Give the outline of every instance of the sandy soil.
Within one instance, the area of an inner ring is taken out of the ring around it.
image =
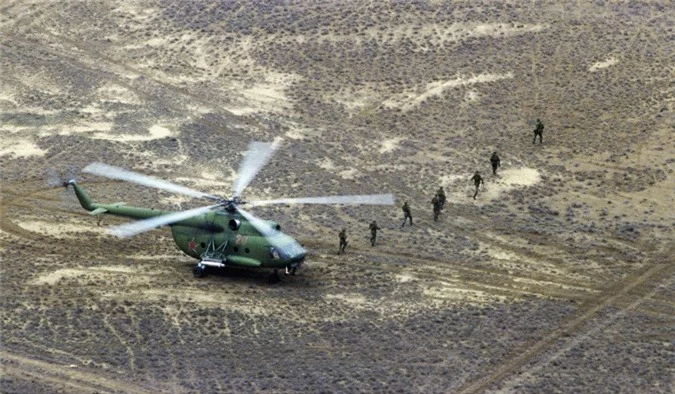
[[[1,392],[461,392],[674,392],[675,331],[675,174],[673,10],[668,2],[378,2],[287,3],[199,1],[14,2],[0,5],[0,160],[2,171],[0,210]],[[166,209],[190,209],[205,202],[74,172],[94,161],[125,167],[218,195],[227,195],[248,142],[276,140],[282,148],[245,192],[248,199],[392,192],[398,200],[395,207],[255,207],[256,215],[274,220],[311,251],[301,272],[273,286],[267,283],[268,272],[226,269],[199,280],[191,276],[192,260],[179,252],[165,228],[120,241],[103,230],[123,219],[90,217],[58,182],[73,175],[96,201]],[[444,186],[449,199],[438,223],[433,221],[430,200],[439,186]],[[336,256],[338,230],[346,226],[351,241],[347,255]],[[400,229],[402,201],[411,203],[415,226]],[[477,170],[487,179],[475,202],[470,177]],[[543,144],[530,142],[537,117],[545,123]],[[371,248],[367,223],[375,218],[383,229]],[[488,158],[497,150],[503,165],[494,177]]]

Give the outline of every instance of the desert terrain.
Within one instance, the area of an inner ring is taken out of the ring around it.
[[[283,2],[162,0],[52,1],[8,0],[0,3],[0,215],[1,391],[5,393],[370,392],[435,393],[560,392],[570,393],[673,392],[675,369],[675,10],[668,1],[539,1]],[[89,162],[104,162],[226,197],[249,141],[280,141],[281,149],[245,191],[245,199],[386,193],[396,194],[395,206],[282,206],[251,208],[258,217],[275,220],[309,252],[298,274],[269,285],[266,271],[224,269],[197,280],[190,271],[196,262],[178,251],[167,227],[122,240],[104,230],[125,220],[106,216],[99,224],[59,182],[73,176],[95,201],[176,210],[197,207],[209,203],[80,172]],[[438,223],[433,221],[430,200],[441,185],[449,197]],[[348,229],[350,244],[345,255],[336,255],[339,229]],[[414,225],[400,229],[403,201],[411,203]],[[370,247],[368,223],[375,218],[382,229],[376,247]],[[486,184],[473,201],[473,171],[482,171]],[[542,144],[531,142],[538,117],[546,124]],[[503,165],[494,177],[488,158],[497,150]]]

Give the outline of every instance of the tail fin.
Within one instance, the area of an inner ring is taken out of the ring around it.
[[[76,181],[72,179],[63,185],[66,186],[71,185],[73,188],[78,199],[80,203],[83,208],[89,211],[93,211],[96,207],[89,196],[86,193],[76,182]]]

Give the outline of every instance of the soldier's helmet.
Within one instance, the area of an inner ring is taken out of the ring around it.
[[[346,230],[346,228],[342,228],[342,231],[345,232]]]

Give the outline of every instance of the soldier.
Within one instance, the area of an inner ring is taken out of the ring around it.
[[[404,219],[401,226],[402,229],[405,225],[407,219],[409,218],[410,220],[410,224],[412,227],[413,223],[413,219],[411,213],[410,208],[407,201],[403,204],[402,208],[404,215]]]
[[[475,193],[473,197],[474,201],[475,200],[479,190],[480,185],[485,183],[484,182],[483,179],[478,171],[477,170],[471,179],[472,180],[473,180],[475,184]]]
[[[542,143],[542,139],[543,139],[542,135],[544,130],[544,126],[540,119],[537,119],[537,123],[535,128],[534,130],[534,134],[533,143],[534,145],[537,137],[538,135],[540,139],[540,144]]]
[[[433,208],[434,221],[438,221],[439,213],[440,215],[441,205],[440,200],[436,194],[431,201]]]
[[[444,190],[442,186],[441,186],[437,192],[437,194],[436,194],[439,200],[440,204],[440,210],[442,210],[446,201],[446,195]]]
[[[496,175],[497,168],[500,167],[500,159],[497,153],[498,152],[493,152],[493,153],[490,159],[492,165],[493,171],[493,175]]]
[[[347,239],[346,230],[344,227],[339,233],[339,248],[338,255],[345,252],[345,249],[348,244]]]
[[[371,239],[370,237],[371,246],[374,246],[376,241],[377,231],[377,230],[381,230],[381,229],[377,224],[375,220],[373,220],[371,224],[369,226],[371,233]]]

